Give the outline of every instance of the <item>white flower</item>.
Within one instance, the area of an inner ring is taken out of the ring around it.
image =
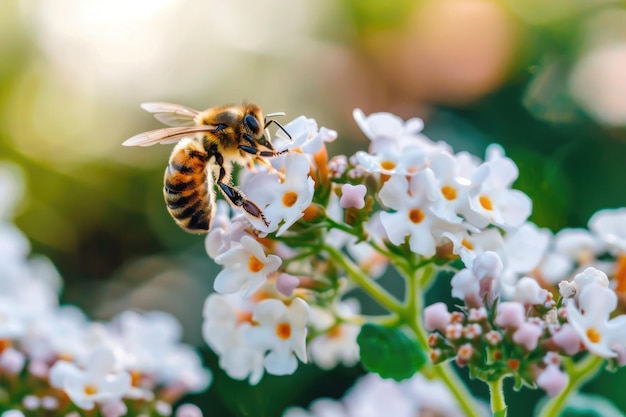
[[[337,321],[330,311],[317,307],[311,307],[310,325],[317,330],[326,332],[310,341],[308,348],[312,361],[318,365],[321,369],[331,369],[335,367],[340,363],[346,366],[353,366],[359,361],[359,349],[356,339],[360,331],[360,326],[344,321]],[[339,303],[336,308],[338,316],[343,320],[351,318],[358,314],[359,308],[358,301],[354,299],[350,299]]]
[[[494,252],[488,251],[474,258],[471,268],[465,268],[455,274],[451,280],[452,292],[452,296],[466,301],[472,303],[480,303],[485,295],[490,295],[494,286],[494,282],[498,282],[503,269],[503,264],[498,254]]]
[[[475,171],[471,181],[469,205],[463,209],[462,213],[468,221],[477,227],[484,228],[490,223],[504,228],[517,227],[524,223],[530,214],[532,207],[531,201],[527,195],[519,191],[509,188],[518,176],[518,170],[513,161],[503,156],[503,151],[499,146],[491,145],[487,150],[488,160]]]
[[[409,237],[409,244],[412,251],[429,258],[435,254],[437,242],[432,233],[432,228],[437,224],[435,217],[430,210],[431,200],[436,193],[432,171],[426,169],[409,178],[410,183],[404,175],[395,175],[386,181],[379,194],[381,201],[388,207],[396,211],[394,213],[384,212],[380,214],[380,219],[387,233],[389,240],[396,245],[404,243],[406,237]]]
[[[579,229],[567,228],[559,231],[554,238],[554,243],[555,251],[566,255],[578,263],[583,265],[592,262],[598,254],[604,250],[604,246],[601,240],[585,229]]]
[[[357,124],[363,132],[371,141],[369,152],[372,154],[376,154],[385,150],[400,153],[410,149],[420,149],[424,152],[429,154],[443,151],[447,152],[451,152],[449,145],[442,142],[435,143],[420,133],[424,126],[423,120],[416,118],[409,119],[405,122],[400,118],[390,113],[373,113],[367,116],[359,109],[353,110],[353,116]]]
[[[367,117],[362,110],[357,108],[353,110],[353,116],[358,126],[371,141],[375,141],[379,139],[391,139],[399,137],[403,135],[417,134],[423,129],[424,125],[423,121],[417,118],[411,119],[405,123],[401,118],[390,113],[383,112],[370,114]]]
[[[432,210],[435,214],[443,220],[453,223],[460,223],[462,218],[458,215],[467,200],[472,179],[463,177],[459,170],[456,159],[453,155],[443,152],[432,156],[430,160],[429,167],[433,172],[435,176],[441,197],[436,200]]]
[[[466,266],[469,267],[473,264],[475,258],[481,254],[490,251],[502,254],[504,253],[504,240],[500,231],[495,228],[491,228],[474,231],[470,231],[475,228],[468,229],[464,223],[455,230],[451,231],[442,232],[442,236],[448,239],[453,245],[453,253],[459,255]]]
[[[444,417],[462,417],[466,415],[461,409],[449,390],[443,382],[435,379],[430,380],[418,373],[413,377],[399,384],[409,398],[413,398],[419,406],[420,412],[415,415],[430,415]],[[486,415],[487,408],[482,404],[478,403],[481,409],[481,415]]]
[[[241,380],[248,379],[250,384],[254,385],[258,383],[264,374],[263,359],[263,352],[247,342],[244,334],[251,325],[245,318],[252,318],[251,310],[242,307],[243,300],[239,297],[211,294],[205,301],[203,313],[204,319],[202,331],[205,340],[212,349],[219,357],[219,365],[230,377]]]
[[[618,209],[607,209],[596,212],[590,219],[588,223],[589,228],[601,241],[605,243],[610,250],[616,254],[618,254],[626,252],[626,208],[620,208]]]
[[[318,130],[317,122],[313,119],[306,118],[305,116],[300,116],[284,125],[284,129],[289,132],[290,138],[282,130],[278,130],[276,137],[271,141],[276,151],[293,150],[299,149],[306,154],[313,154],[317,153],[325,142],[333,142],[337,137],[337,132],[328,128],[322,127]]]
[[[131,386],[131,378],[129,373],[125,371],[117,371],[114,355],[109,349],[101,348],[94,351],[87,362],[85,369],[81,369],[74,363],[60,360],[56,362],[50,371],[50,382],[52,386],[63,389],[70,398],[78,407],[88,410],[93,409],[95,403],[103,404],[107,402],[121,399]]]
[[[425,153],[419,148],[406,150],[404,153],[390,149],[384,149],[375,155],[362,151],[357,152],[355,156],[361,168],[367,172],[384,174],[389,175],[399,174],[404,175],[412,175],[427,167],[427,161]]]
[[[542,288],[536,280],[530,277],[523,277],[516,283],[514,291],[514,300],[525,304],[536,305],[543,305],[546,301],[548,297],[549,291]]]
[[[167,386],[179,386],[183,388],[185,392],[195,393],[204,391],[209,385],[212,379],[212,375],[210,371],[202,366],[202,361],[198,353],[191,346],[178,344],[173,346],[164,353],[158,369],[158,382]]]
[[[287,153],[272,159],[273,167],[284,175],[280,176],[274,171],[261,172],[247,177],[242,187],[249,199],[257,204],[262,211],[269,225],[268,227],[259,219],[249,216],[248,217],[256,229],[266,233],[276,232],[277,237],[282,234],[302,216],[305,209],[311,204],[314,192],[314,180],[309,176],[310,164],[308,159],[305,155],[297,153]]]
[[[246,335],[252,344],[265,351],[269,351],[263,361],[265,368],[268,373],[276,375],[286,375],[295,372],[297,365],[296,357],[305,363],[307,362],[306,347],[306,337],[307,331],[306,324],[308,320],[309,307],[301,298],[295,298],[288,307],[282,301],[271,299],[263,300],[253,308],[253,321],[259,324],[249,328]]]
[[[537,267],[545,255],[551,239],[551,232],[547,229],[541,229],[532,223],[526,222],[515,230],[505,235],[503,259],[505,260],[505,267],[500,284],[500,290],[506,298],[512,297],[513,291],[519,276],[528,274]]]
[[[418,410],[418,405],[414,397],[407,395],[398,383],[390,379],[383,379],[376,374],[368,374],[358,380],[348,393],[343,400],[349,415],[356,417],[378,417],[383,416],[406,417],[412,417],[419,415]]]
[[[607,358],[618,356],[613,346],[626,344],[626,318],[624,314],[610,320],[610,314],[617,306],[617,296],[615,292],[597,283],[589,283],[582,288],[579,295],[577,305],[573,299],[569,299],[567,306],[567,315],[569,323],[577,333],[588,350],[595,355]]]
[[[597,284],[607,288],[609,287],[609,280],[607,276],[604,272],[593,267],[588,267],[583,271],[579,273],[575,276],[573,280],[574,288],[576,292],[576,300],[579,297],[583,289],[588,285],[593,284]]]
[[[217,276],[214,283],[215,292],[225,294],[234,293],[243,289],[245,298],[260,288],[266,282],[268,274],[277,271],[282,262],[278,256],[274,255],[266,255],[263,247],[260,243],[250,236],[246,235],[241,238],[240,244],[233,247],[215,258],[216,263],[225,267]]]
[[[341,402],[327,398],[320,398],[313,401],[310,405],[308,411],[298,407],[291,407],[285,410],[282,417],[350,417],[347,413],[347,411]]]

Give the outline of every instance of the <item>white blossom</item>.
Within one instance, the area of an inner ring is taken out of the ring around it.
[[[266,282],[268,274],[277,271],[282,261],[277,255],[266,255],[263,247],[260,243],[250,236],[246,235],[241,238],[240,244],[233,247],[215,258],[216,263],[225,267],[215,278],[214,287],[217,292],[224,294],[234,293],[244,289],[244,296],[249,296],[257,290]]]

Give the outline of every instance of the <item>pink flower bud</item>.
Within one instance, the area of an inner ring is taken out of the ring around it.
[[[515,302],[503,302],[498,305],[496,316],[495,319],[495,324],[500,327],[507,328],[517,328],[523,324],[525,320],[525,312],[524,307],[521,303]]]
[[[100,411],[104,417],[120,417],[125,415],[129,411],[123,401],[119,400],[115,400],[113,401],[109,401],[102,405],[101,404]]]
[[[342,208],[346,209],[352,207],[357,209],[361,209],[366,205],[364,200],[367,189],[366,189],[365,185],[359,184],[355,186],[350,184],[344,184],[341,189],[342,191],[342,195],[340,199],[340,204]]]
[[[546,391],[547,395],[552,397],[560,393],[567,385],[569,381],[569,376],[565,373],[560,370],[560,368],[554,365],[549,365],[539,376],[536,381],[538,386]]]
[[[577,333],[574,329],[569,323],[564,323],[561,327],[559,331],[553,335],[552,339],[556,345],[563,349],[564,352],[569,355],[573,355],[580,351],[581,344],[581,340]]]
[[[0,356],[0,368],[4,369],[8,374],[15,375],[21,372],[25,364],[25,355],[19,351],[9,346]]]
[[[41,403],[41,400],[35,395],[27,395],[23,397],[22,403],[23,407],[27,410],[34,410],[40,407]]]
[[[49,367],[47,363],[41,360],[31,360],[28,365],[28,372],[32,375],[36,377],[44,379],[48,377]]]
[[[55,397],[47,395],[42,398],[41,403],[42,408],[49,411],[56,410],[59,406],[59,400]]]
[[[284,273],[281,273],[277,279],[276,284],[276,289],[283,295],[289,297],[293,294],[294,289],[297,288],[301,281],[295,276]]]
[[[190,404],[183,404],[178,408],[176,412],[175,417],[203,417],[203,413],[202,412],[196,405]]]
[[[424,321],[426,329],[430,331],[437,330],[444,332],[446,327],[451,321],[451,316],[445,303],[439,302],[428,306],[424,310]]]
[[[543,332],[541,328],[535,324],[527,323],[523,323],[515,332],[512,337],[514,342],[522,346],[527,350],[530,351],[534,350],[537,346],[539,338]]]

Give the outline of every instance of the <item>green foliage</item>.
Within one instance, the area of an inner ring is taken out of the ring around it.
[[[363,325],[357,340],[360,350],[361,363],[369,371],[377,373],[384,378],[391,378],[398,381],[412,377],[425,363],[425,354],[415,341],[411,339],[398,328],[389,328],[370,323]]]
[[[507,408],[500,410],[494,413],[494,417],[506,417],[507,415]]]

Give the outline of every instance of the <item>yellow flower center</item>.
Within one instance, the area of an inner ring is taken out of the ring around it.
[[[599,331],[594,328],[589,328],[586,333],[587,336],[589,340],[593,343],[599,343],[601,339],[601,335]]]
[[[281,339],[285,340],[290,338],[291,334],[291,327],[290,323],[286,322],[282,322],[277,324],[276,329],[276,335]]]
[[[287,207],[292,207],[296,202],[298,198],[298,194],[296,192],[290,191],[283,195],[282,201],[284,206]]]
[[[83,389],[84,389],[85,394],[90,395],[95,395],[97,392],[98,394],[98,388],[96,385],[90,384],[86,384]]]
[[[264,266],[264,265],[259,259],[254,256],[250,256],[248,264],[248,267],[251,272],[256,273],[262,270]]]
[[[488,197],[483,195],[479,197],[479,201],[481,205],[484,209],[489,211],[493,210],[493,205],[491,199]]]
[[[343,332],[341,326],[337,325],[329,330],[327,333],[327,337],[332,339],[339,338],[342,336]]]
[[[396,167],[396,163],[395,163],[391,161],[381,161],[380,166],[382,169],[387,170],[392,170]]]
[[[413,209],[409,211],[408,216],[411,222],[417,224],[424,220],[425,215],[423,211],[419,209]]]
[[[445,198],[450,201],[451,200],[455,200],[457,197],[457,193],[456,189],[448,185],[441,187],[441,191],[444,197]]]
[[[474,248],[473,244],[465,239],[463,239],[461,243],[464,247],[470,250],[473,250]]]

